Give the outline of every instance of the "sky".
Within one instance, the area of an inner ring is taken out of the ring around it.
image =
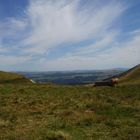
[[[140,63],[140,0],[69,0],[0,0],[0,70],[11,71],[53,71],[76,70],[83,70],[104,69],[132,67]]]

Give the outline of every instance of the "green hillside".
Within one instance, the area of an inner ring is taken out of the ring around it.
[[[140,84],[140,64],[127,71],[123,73],[119,76],[121,84]]]
[[[137,84],[138,82],[137,78],[139,74],[133,72],[133,74],[125,75],[120,76],[128,78],[125,82],[129,79],[130,81],[136,81],[131,86],[126,84],[121,84],[113,88],[111,87],[102,87],[80,86],[65,86],[42,84],[28,84],[28,79],[24,78],[23,76],[11,73],[5,73],[1,72],[0,78],[1,82],[0,87],[0,140],[140,140],[140,86]],[[25,79],[26,84],[17,84],[23,82]],[[135,77],[134,75],[138,75]]]
[[[11,84],[9,83],[14,84],[22,84],[20,83],[25,84],[26,84],[29,83],[27,84],[31,83],[31,81],[23,76],[15,73],[6,72],[0,71],[0,84]]]

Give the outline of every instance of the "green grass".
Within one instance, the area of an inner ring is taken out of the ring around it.
[[[44,85],[38,84],[33,84],[27,79],[20,75],[13,74],[9,73],[0,72],[0,140],[139,140],[140,138],[140,85],[137,79],[139,78],[139,74],[134,78],[131,73],[131,77],[126,77],[131,80],[126,85],[126,81],[118,86],[113,88],[111,87],[104,87],[72,86],[61,86],[48,84]],[[131,85],[132,81],[137,81]]]
[[[120,78],[120,82],[124,85],[125,85],[140,84],[140,64],[131,69],[123,73]]]
[[[31,81],[23,76],[15,73],[6,72],[0,71],[0,84],[7,84],[11,83],[12,84],[31,84]]]
[[[70,86],[41,85],[32,85],[24,84],[26,85],[6,84],[1,84],[0,87],[0,139],[3,140],[139,140],[140,138],[140,85],[124,86],[119,86],[114,88],[106,87],[95,88],[91,87],[77,86],[74,87]]]

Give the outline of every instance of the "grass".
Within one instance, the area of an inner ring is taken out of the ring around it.
[[[140,64],[127,71],[121,74],[120,81],[122,84],[122,85],[126,85],[139,84],[140,82]]]
[[[14,84],[22,84],[20,83],[24,84],[26,83],[27,84],[31,84],[31,81],[23,76],[19,74],[7,72],[0,71],[0,84],[9,84],[7,83],[11,84],[9,83]]]
[[[140,85],[130,85],[132,86],[122,85],[114,88],[106,87],[95,88],[91,87],[77,86],[66,86],[46,85],[10,84],[1,84],[0,87],[0,140],[139,140],[140,138]]]
[[[111,87],[102,87],[80,86],[62,86],[47,84],[33,84],[27,79],[20,75],[12,74],[10,73],[0,72],[0,140],[140,140],[140,95],[139,66],[137,69],[135,69],[129,73],[124,77],[122,77],[121,81],[122,83],[118,86],[113,88]]]

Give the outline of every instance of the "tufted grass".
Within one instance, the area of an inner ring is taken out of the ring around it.
[[[140,85],[133,85],[129,86],[125,85],[118,86],[114,88],[108,87],[96,87],[98,88],[79,86],[67,86],[45,85],[11,84],[0,84],[0,140],[139,140],[140,138]]]

